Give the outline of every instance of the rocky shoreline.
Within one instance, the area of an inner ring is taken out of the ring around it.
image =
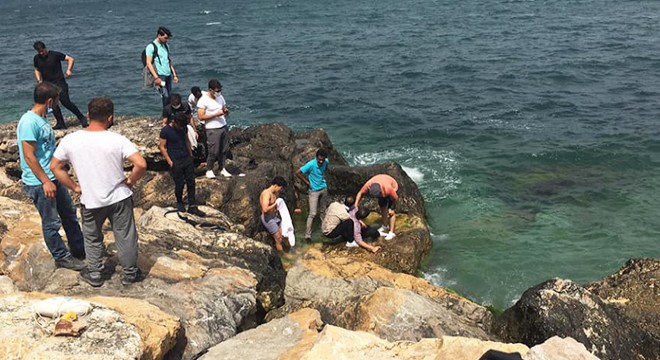
[[[197,178],[198,198],[207,217],[180,216],[165,209],[174,204],[173,184],[158,148],[159,119],[119,118],[114,130],[132,139],[147,160],[149,171],[134,191],[140,243],[139,266],[148,274],[145,280],[126,289],[115,275],[99,289],[77,281],[77,272],[55,268],[42,239],[38,213],[22,193],[14,124],[0,125],[0,308],[2,352],[7,359],[39,358],[60,359],[331,359],[342,358],[377,359],[477,359],[489,349],[520,353],[524,359],[660,359],[660,261],[652,259],[629,260],[617,274],[584,286],[560,279],[550,280],[526,291],[515,305],[497,317],[482,306],[415,276],[432,245],[426,219],[424,200],[415,184],[396,162],[356,168],[349,166],[322,129],[296,133],[281,123],[272,123],[245,129],[231,129],[231,172],[244,172],[247,176],[228,179]],[[282,196],[291,208],[306,208],[303,185],[293,177],[295,169],[311,158],[320,146],[328,150],[331,166],[328,173],[329,193],[335,199],[354,193],[374,173],[388,173],[401,184],[397,237],[391,241],[378,240],[383,249],[378,253],[316,243],[304,246],[294,260],[280,260],[258,219],[258,194],[274,176],[281,175],[291,184]],[[94,304],[93,310],[83,317],[89,326],[77,337],[54,337],[47,319],[35,319],[30,307],[38,300],[60,296],[84,299]],[[114,269],[117,265],[111,231],[105,229],[109,249],[105,268]]]

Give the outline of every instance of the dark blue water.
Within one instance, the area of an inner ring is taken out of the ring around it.
[[[83,108],[91,96],[111,95],[121,115],[159,115],[159,96],[141,89],[140,50],[153,39],[158,25],[166,25],[175,33],[169,45],[181,82],[174,89],[186,95],[192,85],[203,86],[210,77],[220,78],[232,112],[231,123],[242,126],[279,120],[297,130],[323,127],[354,165],[393,160],[402,164],[419,185],[427,201],[429,222],[434,236],[434,249],[424,273],[438,285],[451,287],[476,300],[505,308],[530,286],[553,276],[584,282],[601,278],[632,257],[660,257],[660,177],[660,133],[657,124],[660,113],[660,45],[657,40],[660,3],[645,1],[426,1],[289,1],[197,2],[77,1],[70,0],[32,1],[3,0],[0,5],[4,18],[0,24],[1,93],[0,122],[14,121],[31,105],[33,41],[42,39],[50,48],[71,54],[77,61],[70,83],[72,100]]]

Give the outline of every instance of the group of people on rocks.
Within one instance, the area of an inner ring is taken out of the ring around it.
[[[311,242],[313,224],[320,208],[322,212],[321,221],[322,234],[331,239],[330,243],[346,242],[347,247],[362,247],[374,253],[381,248],[370,244],[364,240],[384,236],[385,240],[392,240],[395,236],[395,211],[398,198],[397,192],[398,184],[394,178],[386,174],[379,174],[368,180],[358,192],[355,197],[351,196],[346,197],[343,202],[334,202],[328,205],[328,193],[325,175],[329,165],[328,154],[324,149],[318,149],[314,158],[306,163],[296,171],[296,176],[302,180],[308,187],[308,199],[309,209],[305,231],[305,241]],[[283,240],[287,238],[288,246],[293,246],[282,231],[281,220],[277,215],[282,213],[279,208],[278,197],[282,189],[288,185],[283,177],[278,176],[273,179],[269,187],[262,191],[260,197],[261,213],[260,220],[273,238],[277,251],[283,252]],[[359,204],[364,194],[377,198],[381,215],[382,226],[377,230],[365,224],[364,220],[369,215],[370,211],[367,207],[360,207]]]
[[[37,83],[33,92],[34,105],[20,119],[16,128],[24,192],[33,202],[41,218],[44,241],[57,266],[78,271],[80,279],[94,287],[102,286],[108,276],[104,273],[103,258],[106,253],[103,238],[102,227],[106,220],[110,221],[116,245],[118,260],[123,269],[122,284],[127,286],[143,279],[142,271],[137,266],[138,238],[133,211],[132,187],[146,174],[146,161],[128,138],[109,130],[114,124],[114,103],[108,97],[97,97],[90,99],[86,117],[69,98],[66,80],[71,74],[75,60],[70,55],[48,50],[43,42],[37,41],[35,45],[34,72]],[[225,159],[229,146],[229,137],[226,117],[229,113],[219,80],[210,79],[207,92],[195,86],[185,103],[178,93],[172,93],[172,83],[178,83],[178,77],[171,60],[167,43],[172,34],[167,28],[159,27],[156,38],[144,50],[145,74],[154,78],[151,82],[161,93],[163,106],[159,148],[170,169],[178,211],[200,216],[206,215],[198,209],[195,194],[195,149],[202,147],[207,178],[216,178],[214,168],[217,163],[223,177],[233,176],[225,168]],[[349,247],[361,246],[375,253],[381,248],[370,244],[362,239],[384,236],[387,241],[393,239],[398,185],[391,176],[383,174],[372,177],[356,195],[347,197],[343,203],[335,202],[326,207],[328,196],[325,174],[329,164],[326,150],[318,149],[315,157],[296,171],[296,175],[309,187],[309,211],[304,238],[311,242],[313,222],[320,209],[326,214],[322,219],[322,233],[336,243],[346,241]],[[289,246],[293,245],[293,231],[282,233],[282,219],[291,222],[286,205],[278,196],[287,183],[283,177],[277,175],[260,195],[261,222],[274,239],[275,248],[283,253],[283,236]],[[358,207],[362,196],[367,194],[378,198],[383,224],[378,231],[362,222],[370,212],[366,207]],[[67,128],[59,105],[65,106],[75,115],[84,129],[64,136],[57,145],[54,130]],[[75,206],[68,189],[80,195],[82,227],[79,222]],[[56,120],[55,127],[48,124],[47,115],[51,110]],[[126,160],[133,165],[129,175],[123,171]],[[59,231],[63,227],[69,247],[64,244]],[[69,165],[75,171],[76,181],[69,175]],[[187,186],[187,209],[182,195]],[[66,73],[60,67],[63,61],[67,62]],[[196,125],[193,112],[202,124]],[[288,216],[279,215],[283,210]]]

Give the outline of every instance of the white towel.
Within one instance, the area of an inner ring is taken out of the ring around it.
[[[276,200],[277,207],[281,220],[282,236],[287,238],[289,243],[291,247],[295,247],[295,236],[293,224],[288,208],[285,202],[281,197]]]
[[[191,145],[191,149],[196,149],[198,145],[197,139],[195,137],[195,131],[191,125],[187,125],[187,135]]]

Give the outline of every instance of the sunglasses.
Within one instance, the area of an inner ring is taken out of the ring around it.
[[[208,89],[212,92],[217,93],[221,92],[222,88],[218,88],[214,89],[210,88],[212,89]]]

